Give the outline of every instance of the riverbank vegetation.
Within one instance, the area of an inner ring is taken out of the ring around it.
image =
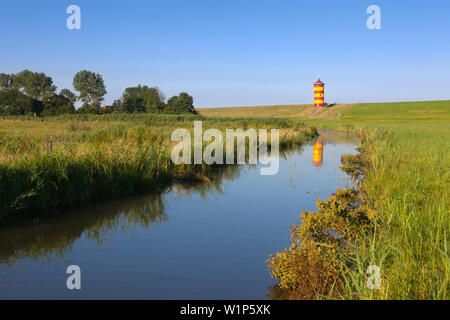
[[[334,196],[327,200],[318,202],[318,212],[304,212],[300,218],[302,223],[291,230],[293,244],[291,248],[272,257],[268,262],[272,275],[280,280],[280,285],[274,291],[279,296],[292,299],[304,298],[315,299],[449,299],[450,257],[448,247],[448,236],[450,232],[449,194],[450,142],[450,101],[433,102],[370,104],[358,105],[343,112],[341,118],[329,121],[319,120],[307,120],[312,124],[322,127],[342,129],[360,133],[361,143],[360,155],[345,157],[343,169],[359,182],[356,189],[338,190]],[[369,289],[367,282],[371,276],[366,271],[372,265],[380,267],[381,285],[379,289]]]
[[[171,133],[178,128],[193,130],[192,120],[203,120],[204,129],[213,127],[223,131],[227,128],[283,128],[280,133],[280,146],[288,148],[300,145],[317,135],[317,131],[311,127],[288,120],[278,120],[270,119],[262,120],[205,118],[194,116],[184,116],[145,114],[127,115],[121,114],[101,115],[68,115],[35,119],[34,117],[7,117],[0,121],[0,190],[1,216],[17,216],[28,213],[38,214],[40,211],[115,198],[121,196],[159,190],[176,180],[204,180],[210,178],[215,166],[201,165],[174,165],[171,159],[171,150],[176,142],[171,142]]]
[[[166,212],[166,205],[171,203],[166,197],[166,192],[157,192],[148,194],[118,198],[113,200],[90,205],[85,208],[78,207],[58,212],[49,211],[40,213],[38,217],[29,216],[24,219],[9,219],[0,225],[0,263],[11,265],[25,258],[38,260],[43,259],[49,260],[53,258],[66,259],[74,245],[83,235],[99,244],[99,245],[110,239],[111,235],[120,231],[132,232],[137,226],[146,228],[154,224],[161,224],[170,220]],[[174,190],[180,198],[189,197],[194,193],[199,194],[202,199],[212,194],[223,193],[224,182],[236,180],[240,175],[243,166],[224,166],[211,171],[207,182],[176,182],[168,187],[165,191]]]

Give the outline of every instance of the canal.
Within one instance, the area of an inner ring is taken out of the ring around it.
[[[336,188],[351,184],[339,167],[342,154],[356,153],[357,141],[350,135],[332,131],[322,131],[319,139],[299,149],[281,153],[279,174],[272,176],[261,176],[258,166],[230,166],[217,172],[212,184],[194,185],[176,184],[161,194],[133,197],[66,211],[33,221],[0,228],[0,299],[266,299],[269,292],[268,288],[276,283],[267,270],[266,261],[270,255],[290,246],[289,226],[297,222],[302,210],[315,210],[315,200],[327,198]],[[75,264],[81,268],[81,290],[68,290],[66,268]]]

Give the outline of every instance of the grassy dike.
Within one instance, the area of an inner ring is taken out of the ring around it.
[[[216,128],[223,132],[227,129],[269,128],[280,128],[280,147],[287,148],[302,144],[317,134],[315,129],[290,120],[280,119],[233,119],[205,118],[201,116],[175,116],[146,114],[130,115],[111,114],[102,116],[87,116],[79,115],[50,118],[7,117],[0,120],[0,218],[18,217],[30,214],[36,215],[45,210],[111,199],[121,196],[160,190],[176,180],[206,180],[213,178],[216,167],[205,165],[174,165],[170,156],[172,148],[176,143],[171,142],[171,133],[178,128],[186,128],[193,132],[193,120],[203,120],[203,129]],[[52,151],[48,152],[46,145],[48,141],[52,141]]]
[[[303,212],[300,224],[292,227],[292,247],[271,257],[269,264],[272,276],[280,280],[280,286],[274,289],[274,298],[304,299],[450,299],[450,260],[448,239],[450,232],[449,194],[450,186],[450,101],[362,104],[342,111],[341,117],[331,120],[307,120],[310,124],[324,128],[333,128],[355,132],[361,137],[360,155],[356,157],[344,157],[344,170],[355,178],[356,189],[338,190],[335,195],[324,201],[318,201],[318,212]],[[367,285],[370,275],[365,272],[370,265],[380,266],[381,284],[380,289],[370,290]]]

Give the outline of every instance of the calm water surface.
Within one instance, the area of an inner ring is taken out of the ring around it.
[[[322,133],[323,159],[313,163],[314,141],[299,150],[281,154],[279,174],[272,176],[260,176],[258,166],[236,166],[220,171],[213,184],[197,186],[176,185],[162,194],[123,199],[75,210],[36,221],[33,225],[8,226],[0,229],[0,299],[232,299],[264,299],[268,293],[268,288],[276,283],[267,270],[266,261],[269,255],[290,246],[289,226],[299,221],[300,210],[316,210],[315,202],[332,194],[336,188],[351,184],[339,169],[341,154],[356,153],[356,141],[348,135],[331,131]],[[82,273],[82,290],[70,292],[66,286],[68,265],[79,265]]]

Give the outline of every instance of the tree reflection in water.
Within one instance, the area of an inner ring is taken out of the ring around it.
[[[71,250],[74,243],[79,239],[83,237],[94,240],[100,245],[112,234],[119,232],[127,233],[138,227],[148,228],[151,224],[168,222],[169,218],[166,213],[166,195],[174,189],[178,192],[179,197],[190,197],[196,192],[203,200],[210,194],[222,194],[224,181],[232,181],[239,178],[243,166],[223,166],[210,171],[210,181],[198,182],[186,182],[174,184],[162,193],[123,199],[95,205],[85,208],[72,209],[57,213],[50,213],[34,221],[14,221],[0,228],[0,263],[11,265],[24,258],[39,259],[46,258],[51,259],[56,258],[65,260],[65,255]]]

